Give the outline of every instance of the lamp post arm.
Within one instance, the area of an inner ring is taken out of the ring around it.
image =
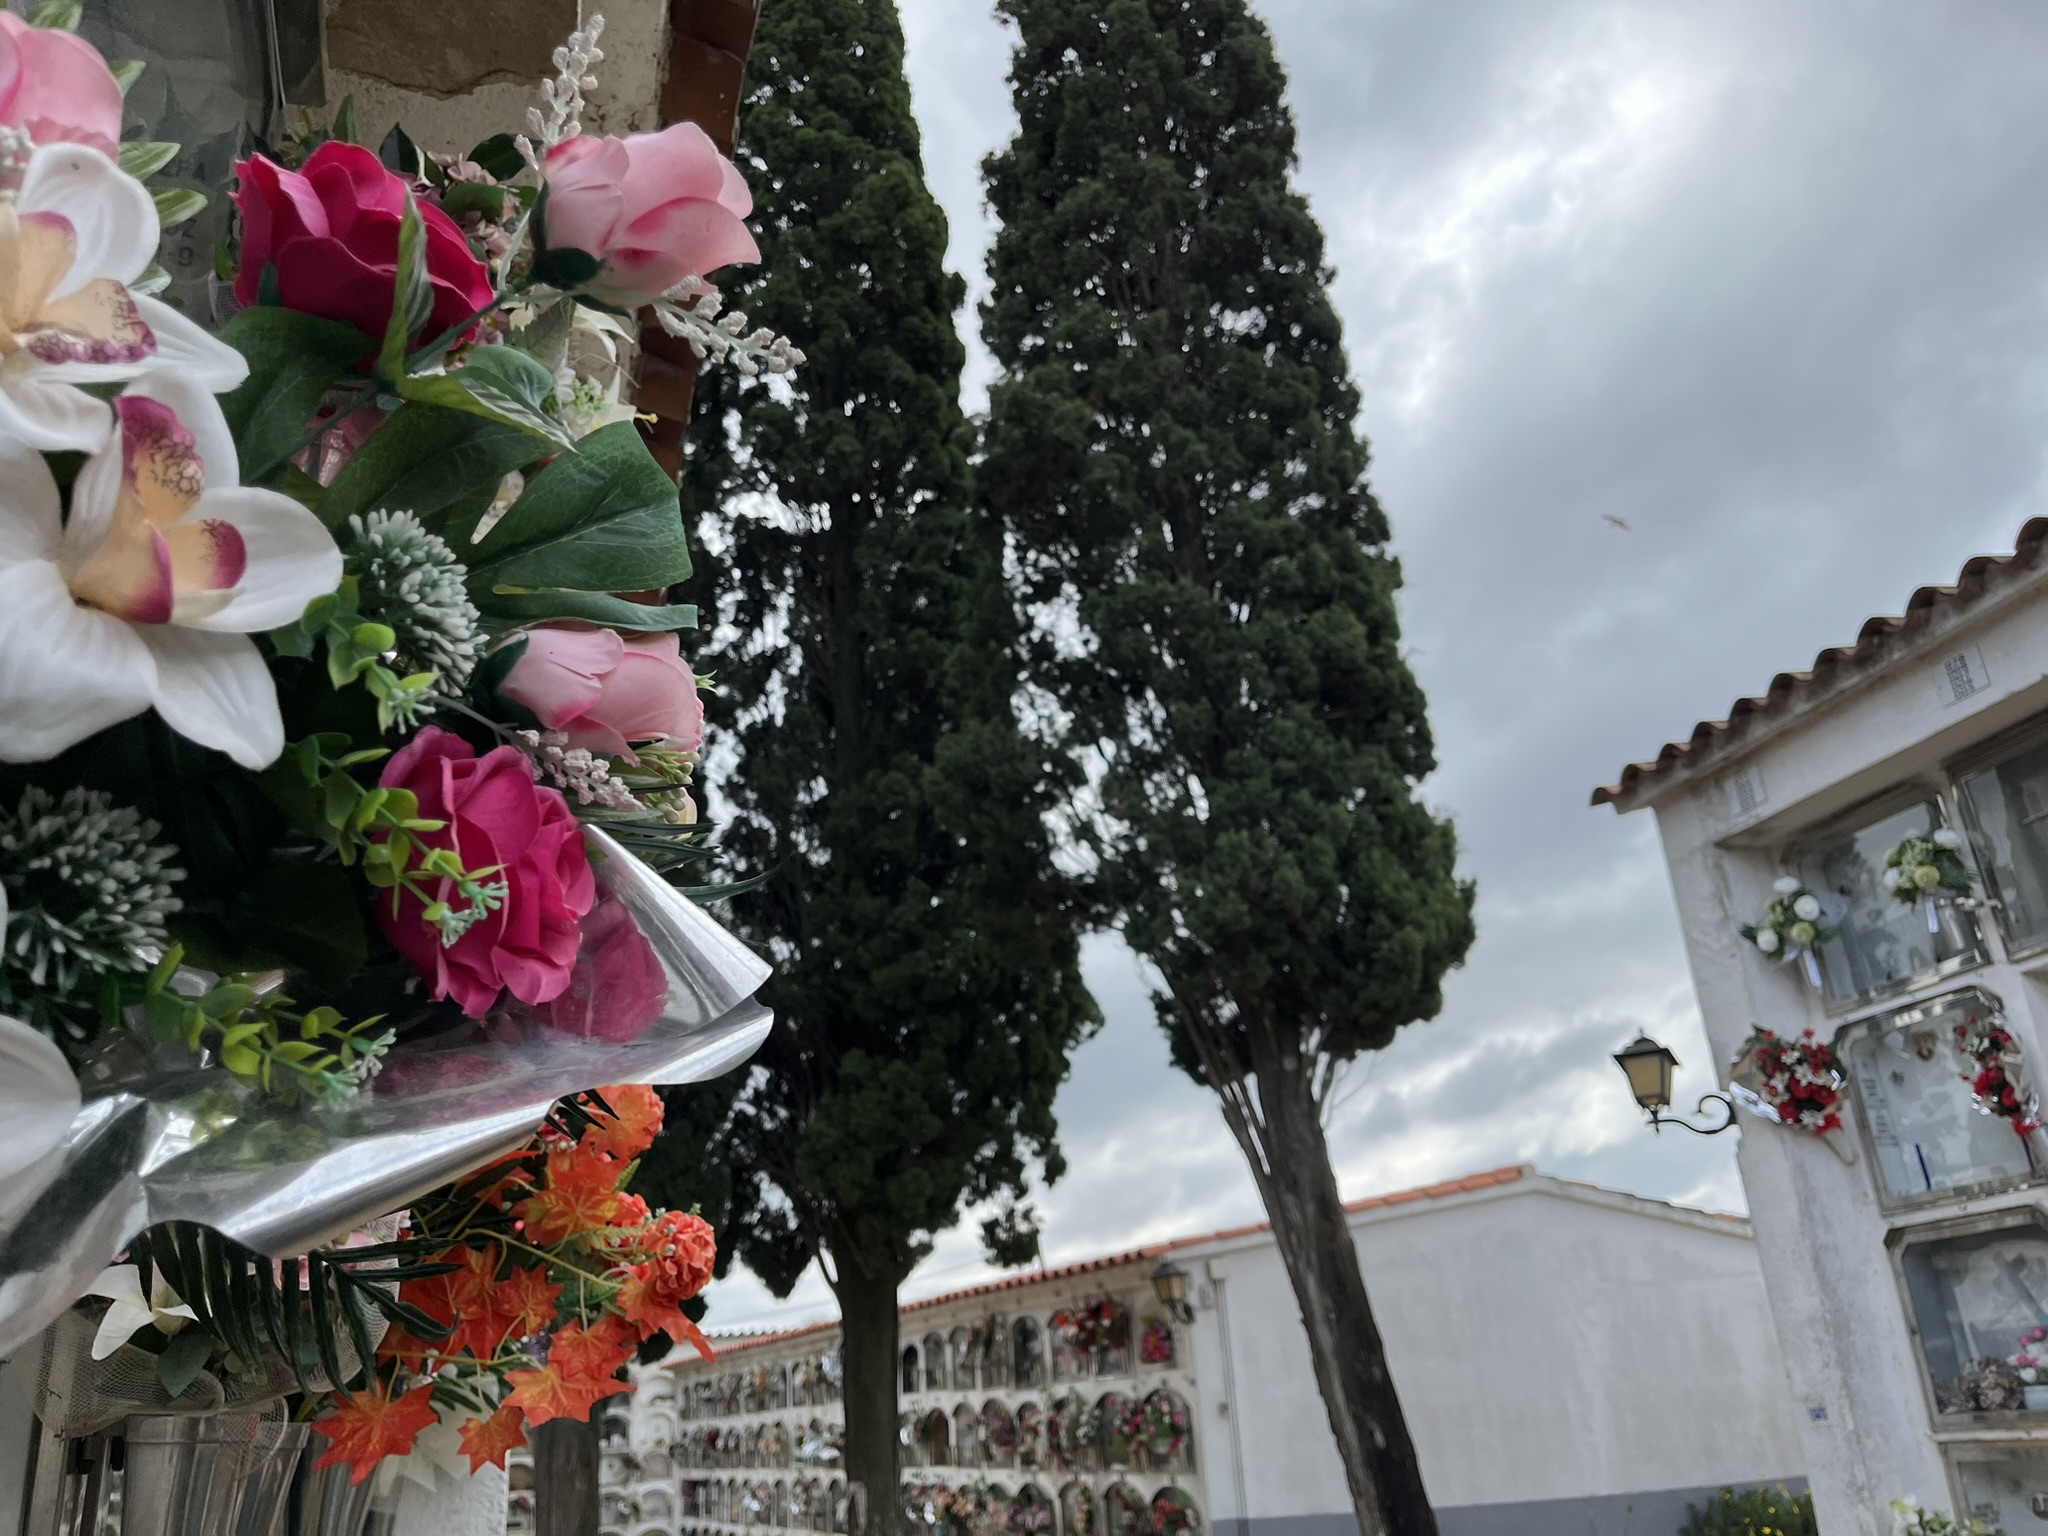
[[[1732,1128],[1736,1122],[1736,1106],[1728,1096],[1710,1092],[1701,1097],[1696,1107],[1696,1114],[1705,1114],[1709,1102],[1719,1103],[1725,1111],[1725,1119],[1718,1124],[1700,1125],[1677,1116],[1667,1116],[1654,1108],[1651,1112],[1651,1123],[1654,1131],[1660,1131],[1666,1125],[1675,1125],[1701,1135],[1715,1135]]]

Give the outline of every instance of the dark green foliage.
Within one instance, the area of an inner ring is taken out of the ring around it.
[[[1030,598],[1069,605],[1096,647],[1048,672],[1083,741],[1108,753],[1103,806],[1117,824],[1103,876],[1134,946],[1160,966],[1172,992],[1161,1018],[1179,1038],[1178,1008],[1221,1022],[1251,1010],[1297,1023],[1336,1058],[1384,1045],[1398,1026],[1439,1010],[1439,978],[1471,942],[1470,891],[1453,880],[1454,836],[1412,794],[1434,762],[1422,695],[1400,653],[1387,520],[1364,482],[1367,463],[1316,223],[1287,180],[1295,138],[1270,40],[1241,0],[1005,0],[998,7],[1023,30],[1014,76],[1021,132],[986,168],[991,203],[1001,221],[983,330],[1005,374],[992,395],[985,493],[1020,539]]]
[[[1704,1506],[1688,1504],[1688,1519],[1678,1536],[1819,1536],[1810,1492],[1793,1493],[1783,1485],[1753,1487],[1740,1492],[1726,1487]]]
[[[763,889],[732,901],[732,919],[777,962],[769,997],[779,1022],[706,1154],[731,1163],[735,1182],[721,1241],[779,1292],[817,1255],[890,1290],[970,1201],[1016,1202],[1032,1157],[1059,1174],[1051,1105],[1071,1048],[1095,1020],[1077,970],[1077,939],[1041,816],[1054,801],[1059,769],[1014,723],[1015,621],[1002,584],[1000,535],[972,503],[969,429],[958,406],[960,281],[943,268],[947,224],[923,181],[896,9],[890,0],[813,0],[765,8],[751,60],[740,157],[754,191],[764,265],[729,300],[807,351],[792,392],[717,370],[706,373],[684,491],[702,519],[696,596],[726,641],[697,659],[720,683],[708,740],[730,759],[724,843],[735,870],[768,872]],[[996,1239],[1014,1257],[1023,1220],[1013,1210]]]

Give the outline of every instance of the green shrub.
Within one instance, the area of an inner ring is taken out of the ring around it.
[[[1810,1492],[1793,1493],[1782,1484],[1737,1490],[1726,1487],[1704,1506],[1688,1505],[1688,1519],[1678,1536],[1819,1536]]]

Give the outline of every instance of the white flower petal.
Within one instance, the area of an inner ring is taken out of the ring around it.
[[[333,538],[318,518],[297,502],[281,494],[254,488],[206,492],[187,517],[220,519],[233,525],[242,535],[247,562],[237,595],[217,612],[189,621],[187,627],[218,633],[248,633],[272,630],[297,621],[313,599],[333,592],[341,583],[344,563]]]
[[[283,728],[272,678],[253,641],[240,634],[208,634],[173,624],[139,629],[157,665],[155,706],[170,728],[202,745],[223,751],[244,767],[254,770],[266,767],[283,752]]]
[[[127,284],[138,277],[154,257],[160,238],[159,221],[150,192],[98,151],[79,144],[61,143],[38,147],[33,153],[16,202],[20,211],[58,213],[71,223],[77,242],[72,270],[52,295],[62,297],[103,276]]]
[[[150,652],[131,625],[76,604],[55,566],[39,561],[0,567],[0,761],[31,762],[50,758],[98,731],[148,709],[157,680]]]
[[[65,1140],[80,1103],[79,1083],[61,1052],[45,1035],[15,1019],[0,1015],[0,1178],[12,1178],[35,1165]],[[0,897],[0,933],[5,931],[5,900]]]
[[[90,1352],[94,1360],[102,1360],[110,1356],[130,1340],[135,1333],[154,1320],[148,1307],[122,1300],[113,1302],[103,1318]]]
[[[192,435],[204,469],[207,490],[228,490],[239,485],[239,462],[232,435],[210,385],[185,373],[153,368],[129,382],[122,395],[146,397],[170,408]]]
[[[40,453],[22,443],[0,437],[0,568],[18,562],[54,559],[62,545],[61,504],[57,485]]]
[[[132,1264],[110,1266],[84,1291],[84,1295],[103,1298],[118,1302],[125,1302],[140,1309],[148,1309],[141,1288],[138,1268]]]
[[[25,353],[18,353],[0,373],[0,436],[11,437],[39,450],[93,452],[103,445],[112,427],[110,407],[70,385],[47,378],[48,368]]]
[[[164,302],[148,296],[133,295],[135,304],[156,338],[158,350],[150,371],[173,370],[178,376],[211,393],[220,395],[236,388],[248,377],[247,359],[234,348],[216,339],[187,317]]]

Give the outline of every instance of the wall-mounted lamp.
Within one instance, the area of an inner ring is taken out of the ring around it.
[[[1172,1261],[1170,1257],[1164,1257],[1149,1277],[1156,1297],[1175,1319],[1185,1325],[1193,1322],[1194,1311],[1186,1300],[1189,1277],[1188,1273]]]
[[[1651,1128],[1659,1133],[1664,1125],[1676,1125],[1698,1134],[1711,1135],[1730,1129],[1735,1123],[1735,1105],[1726,1095],[1708,1094],[1701,1097],[1695,1111],[1704,1114],[1707,1103],[1716,1102],[1724,1108],[1727,1117],[1719,1124],[1699,1125],[1682,1118],[1661,1113],[1670,1106],[1674,1070],[1679,1063],[1672,1052],[1643,1033],[1612,1058],[1623,1071],[1638,1105],[1649,1112]]]

